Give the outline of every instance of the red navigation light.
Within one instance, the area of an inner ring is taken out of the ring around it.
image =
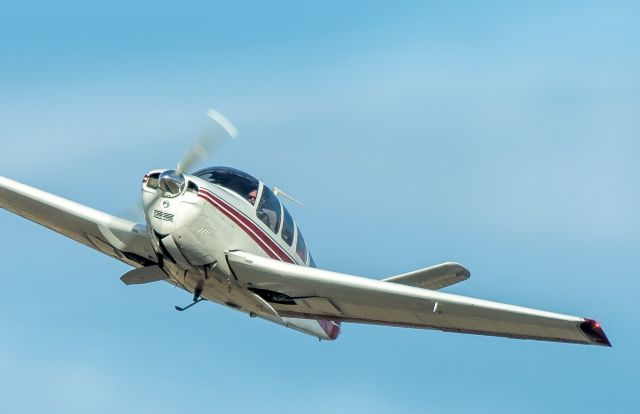
[[[611,345],[601,326],[597,321],[586,318],[584,322],[580,323],[579,327],[582,332],[594,343],[598,345],[606,346],[610,347]]]

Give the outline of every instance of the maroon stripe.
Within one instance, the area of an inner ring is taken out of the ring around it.
[[[251,220],[231,205],[206,189],[200,189],[200,191],[219,203],[229,212],[235,215],[237,219],[241,220],[244,224],[261,238],[263,243],[270,247],[279,257],[283,262],[294,263],[296,262],[267,234]]]
[[[208,193],[203,193],[204,197],[212,203],[225,214],[233,216],[232,219],[243,228],[244,231],[248,233],[250,237],[260,245],[267,253],[271,253],[272,258],[279,260],[283,260],[280,256],[281,252],[277,249],[273,248],[272,244],[268,243],[269,239],[266,235],[241,213],[224,201],[212,194],[207,192]]]
[[[209,191],[204,189],[199,189],[198,196],[204,199],[221,212],[241,227],[267,254],[270,258],[290,263],[295,263],[286,252],[252,221],[232,206]],[[341,327],[339,322],[322,319],[318,319],[317,322],[330,339],[336,339],[340,333]],[[272,250],[279,254],[276,256]]]
[[[263,242],[269,246],[283,261],[293,263],[289,255],[260,228],[255,223],[234,207],[206,189],[200,189],[204,192],[218,202],[229,211],[237,216],[237,218],[241,220],[253,231],[260,236]]]
[[[237,224],[244,230],[246,234],[250,236],[265,252],[269,257],[273,259],[280,260],[280,258],[273,252],[264,243],[259,237],[246,229],[244,224],[239,220],[235,216],[219,205],[215,201],[210,199],[208,195],[204,194],[198,194],[198,196],[204,199]]]

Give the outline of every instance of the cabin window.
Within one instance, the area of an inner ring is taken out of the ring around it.
[[[298,227],[297,236],[296,251],[298,255],[303,261],[305,264],[307,261],[307,251],[305,243],[299,228]]]
[[[277,233],[279,228],[281,215],[281,205],[277,196],[267,187],[263,186],[262,195],[257,210],[257,217],[263,222],[275,233]]]
[[[244,198],[252,204],[255,204],[259,184],[258,180],[250,175],[239,170],[227,167],[213,167],[196,172],[194,175],[209,182],[220,186],[230,190]]]
[[[292,218],[290,214],[284,206],[284,218],[282,232],[281,236],[284,241],[291,247],[293,242],[294,236],[294,223]]]

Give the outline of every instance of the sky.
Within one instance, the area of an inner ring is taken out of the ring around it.
[[[217,108],[237,125],[239,139],[202,164],[238,167],[287,192],[309,207],[289,205],[320,268],[379,279],[447,261],[458,261],[471,270],[471,279],[445,290],[469,296],[594,318],[601,322],[614,347],[603,348],[345,323],[338,341],[324,342],[207,302],[180,314],[172,307],[190,302],[190,295],[165,284],[126,286],[119,281],[127,266],[7,212],[0,212],[0,411],[15,413],[99,413],[252,412],[447,413],[630,412],[636,406],[640,363],[639,282],[636,262],[640,252],[640,27],[638,2],[296,2],[292,1],[74,2],[2,1],[0,9],[0,174],[124,218],[139,201],[140,177],[153,168],[173,168],[204,124],[206,108]]]

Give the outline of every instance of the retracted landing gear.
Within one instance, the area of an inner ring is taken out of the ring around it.
[[[200,302],[207,299],[201,297],[202,290],[202,286],[198,286],[194,291],[193,302],[185,307],[181,307],[176,305],[175,308],[176,310],[181,312],[186,310],[190,308]]]

